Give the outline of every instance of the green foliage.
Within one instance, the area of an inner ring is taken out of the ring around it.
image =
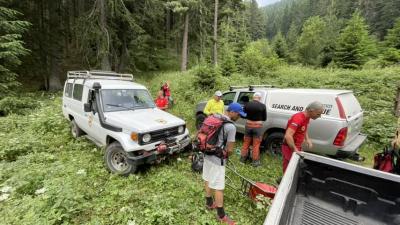
[[[195,81],[195,85],[201,90],[207,90],[214,89],[219,76],[220,76],[220,71],[218,67],[214,67],[211,65],[205,64],[201,64],[195,68],[195,77],[196,77]]]
[[[267,40],[263,39],[253,42],[251,42],[240,56],[240,67],[243,72],[252,76],[257,76],[264,77],[268,75],[272,71],[276,70],[281,63],[276,54],[269,44]]]
[[[208,212],[204,207],[204,197],[203,182],[200,175],[191,172],[190,161],[183,155],[161,164],[141,168],[140,172],[125,178],[108,173],[103,164],[103,151],[84,138],[73,139],[70,134],[68,122],[61,113],[61,94],[45,96],[36,94],[28,97],[40,102],[40,108],[33,109],[31,115],[18,115],[14,114],[0,118],[0,189],[10,186],[9,198],[0,203],[0,215],[4,224],[218,224],[215,218],[215,212]],[[353,90],[364,111],[364,122],[362,132],[368,135],[369,142],[360,150],[360,154],[367,157],[366,166],[371,167],[373,154],[381,149],[393,136],[397,120],[391,113],[396,84],[400,78],[400,67],[364,70],[343,70],[315,69],[291,66],[282,66],[273,71],[274,76],[269,77],[268,83],[282,87],[309,88],[329,88]],[[235,73],[228,77],[218,75],[214,90],[198,89],[194,86],[196,78],[194,69],[185,73],[172,72],[168,73],[150,73],[135,77],[137,81],[148,87],[154,96],[163,82],[170,80],[172,95],[177,103],[170,112],[186,120],[191,133],[194,134],[193,107],[199,102],[210,98],[216,89],[226,90],[229,85],[260,84],[265,82],[264,78]],[[250,225],[262,223],[266,215],[270,201],[262,198],[256,205],[227,186],[225,193],[224,203],[227,213],[240,224]],[[240,173],[251,180],[274,184],[277,177],[281,176],[281,159],[262,153],[262,165],[255,174],[253,166],[239,164],[239,154],[230,157]],[[227,171],[234,184],[240,184],[238,177]],[[240,141],[236,141],[235,151],[240,153]]]
[[[285,39],[280,31],[279,31],[275,37],[273,38],[272,45],[275,52],[279,58],[285,59],[287,58],[289,53],[288,51],[288,47]]]
[[[24,114],[31,113],[33,109],[37,107],[38,103],[32,99],[27,97],[6,97],[0,100],[0,116],[2,115],[4,116],[12,113],[19,114]]]
[[[228,44],[225,44],[222,49],[220,47],[220,51],[219,54],[222,55],[221,60],[219,60],[219,65],[221,72],[222,75],[225,76],[229,76],[234,73],[237,72],[237,69],[235,53],[232,49]]]
[[[385,36],[385,40],[384,42],[387,47],[391,48],[400,49],[400,18],[397,18],[397,19],[393,27],[394,28],[389,29],[388,32],[387,36]]]
[[[376,46],[374,41],[368,34],[368,27],[359,12],[356,12],[348,22],[347,26],[344,29],[340,35],[335,53],[335,61],[338,66],[343,68],[358,69],[372,56],[376,55]]]
[[[305,65],[310,65],[315,66],[320,65],[321,61],[321,53],[325,46],[328,41],[328,37],[326,35],[326,23],[318,16],[314,16],[316,17],[311,17],[304,23],[301,35],[298,40],[297,47],[298,61]]]
[[[21,63],[21,57],[28,54],[29,51],[24,47],[24,43],[22,40],[22,34],[27,30],[30,25],[28,22],[19,20],[18,21],[18,17],[22,15],[18,11],[4,7],[0,7],[0,73],[0,99],[4,97],[7,93],[8,94],[14,91],[12,90],[20,84],[16,80],[16,76],[15,70]]]

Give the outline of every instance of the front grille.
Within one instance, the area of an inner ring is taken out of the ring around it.
[[[148,144],[163,140],[165,140],[165,139],[179,135],[178,130],[178,128],[179,126],[175,127],[174,127],[161,130],[154,131],[149,133],[151,136],[151,138],[150,142],[144,143],[142,142],[142,138],[140,138],[140,144]],[[144,135],[143,133],[142,135]]]

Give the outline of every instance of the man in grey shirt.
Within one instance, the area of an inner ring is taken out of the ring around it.
[[[219,157],[215,155],[205,155],[204,159],[203,168],[203,172],[202,177],[205,182],[206,202],[206,208],[211,210],[217,208],[218,219],[219,221],[230,225],[234,225],[236,223],[228,217],[225,213],[223,206],[223,192],[225,185],[225,167],[228,155],[230,155],[233,151],[235,140],[236,131],[236,127],[234,126],[233,121],[236,121],[240,116],[244,117],[246,116],[241,105],[237,103],[231,103],[228,108],[224,115],[218,115],[229,121],[223,125],[223,127],[218,135],[218,140],[217,145],[223,149],[225,157]],[[212,196],[212,191],[214,191],[215,202],[213,201]]]

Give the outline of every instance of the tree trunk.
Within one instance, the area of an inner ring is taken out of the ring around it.
[[[397,88],[397,92],[395,102],[395,108],[394,106],[395,112],[395,116],[399,117],[400,119],[400,84]]]
[[[182,46],[182,56],[181,67],[181,71],[185,71],[187,70],[188,52],[188,38],[189,20],[189,12],[186,12],[185,16],[184,29],[183,39]]]
[[[49,82],[48,91],[56,91],[62,88],[60,79],[59,75],[61,74],[60,62],[62,57],[63,52],[62,41],[63,37],[62,26],[60,1],[51,1],[48,8],[49,12],[49,31],[50,37],[49,44],[50,50],[49,48],[50,58],[49,67],[48,69],[49,73],[48,84]]]
[[[106,40],[105,48],[100,47],[103,46],[102,43],[97,43],[99,44],[99,48],[97,49],[100,49],[102,57],[101,60],[101,69],[104,70],[110,71],[111,69],[110,61],[109,56],[110,56],[109,47],[110,44],[109,33],[107,29],[107,25],[106,8],[106,1],[104,0],[99,0],[98,2],[100,10],[100,25],[106,39],[105,42]]]
[[[169,44],[171,29],[171,10],[167,8],[166,10],[165,27],[165,46],[168,50],[169,48]]]
[[[213,62],[214,66],[217,66],[218,61],[217,56],[218,58],[217,51],[217,47],[218,29],[218,10],[219,4],[218,0],[215,0],[215,4],[214,19],[214,27],[213,46]]]

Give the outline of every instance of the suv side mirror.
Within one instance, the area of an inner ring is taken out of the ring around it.
[[[84,112],[91,112],[91,103],[85,103],[84,106]]]

